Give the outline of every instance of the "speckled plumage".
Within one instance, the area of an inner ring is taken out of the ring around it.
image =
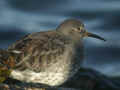
[[[65,75],[59,75],[58,78],[59,80],[61,76],[62,77],[64,78],[61,78],[67,80],[67,78],[71,77],[76,71],[74,70],[79,69],[83,57],[83,50],[82,46],[83,45],[79,43],[75,45],[74,46],[74,42],[70,41],[72,40],[68,38],[67,37],[60,34],[55,31],[50,31],[52,32],[43,32],[31,34],[11,46],[8,50],[16,50],[24,52],[20,54],[19,54],[16,59],[16,65],[15,70],[20,70],[20,72],[24,72],[24,70],[27,70],[29,72],[28,70],[31,70],[37,73],[45,73],[45,72],[53,74],[50,78],[48,78],[50,76],[46,76],[46,77],[40,75],[42,79],[46,79],[45,78],[51,79],[55,77],[55,76],[53,75],[57,74],[61,74],[61,73]],[[47,83],[49,80],[45,83],[44,80],[42,83],[42,80],[36,80],[36,82],[41,83],[50,84],[52,85],[57,79],[55,78],[53,83],[53,81],[52,81],[49,83]],[[32,82],[32,80],[28,81],[30,80],[26,79],[27,82]],[[25,56],[26,57],[28,56],[27,60],[24,60]],[[76,51],[80,51],[78,50],[82,51],[81,53],[80,53]],[[62,83],[65,81],[63,79]],[[20,78],[19,76],[17,79]],[[81,56],[82,56],[82,57],[78,57]],[[35,82],[34,79],[33,81]],[[75,67],[77,68],[74,68]]]
[[[104,40],[104,39],[94,34],[89,33],[85,31],[84,25],[81,21],[74,19],[70,19],[66,20],[61,24],[54,30],[43,32],[38,32],[27,35],[23,38],[20,40],[16,41],[13,45],[9,46],[7,50],[8,52],[12,52],[12,57],[14,57],[14,63],[15,61],[14,69],[12,69],[12,71],[10,75],[10,77],[26,82],[39,83],[46,84],[52,86],[58,86],[62,84],[74,76],[74,75],[79,69],[80,68],[83,61],[84,51],[83,53],[84,50],[82,41],[83,37],[89,36],[97,38]]]
[[[23,72],[23,76],[26,76],[27,79],[24,78],[26,77],[21,77],[22,82],[23,81],[30,82],[45,83],[43,84],[54,85],[59,85],[63,83],[72,76],[73,76],[80,67],[83,57],[83,46],[81,42],[81,40],[79,37],[79,43],[74,41],[71,37],[61,32],[59,32],[60,30],[51,30],[53,31],[41,32],[33,33],[26,36],[22,39],[18,41],[8,48],[8,51],[12,50],[16,50],[21,52],[21,53],[16,55],[16,65],[14,70],[18,71]],[[34,71],[36,74],[36,75],[38,74],[37,78],[39,78],[37,81],[36,77],[34,80],[29,80],[28,76],[33,77],[30,75],[28,75],[24,72],[29,72],[33,73],[30,71]],[[17,78],[14,73],[10,76],[16,79],[20,79],[20,78],[19,74]],[[43,74],[41,76],[39,73],[47,73],[45,77]],[[44,78],[48,78],[48,82],[46,79]],[[27,57],[27,58],[25,61],[24,59]],[[54,84],[53,83],[56,81],[56,83]],[[79,26],[81,24],[80,22]],[[59,29],[61,27],[57,28]],[[51,83],[50,81],[51,78]],[[81,52],[78,52],[79,51]],[[56,76],[58,77],[55,77]],[[42,79],[44,80],[41,80]]]

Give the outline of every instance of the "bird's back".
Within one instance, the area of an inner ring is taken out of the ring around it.
[[[16,66],[18,70],[18,67],[21,71],[23,69],[24,71],[25,67],[26,67],[39,72],[40,71],[44,71],[44,68],[56,62],[56,60],[52,58],[57,58],[57,56],[62,55],[64,53],[66,46],[67,48],[70,44],[70,41],[62,36],[61,36],[55,32],[36,32],[38,33],[33,33],[28,35],[23,38],[24,39],[19,40],[12,45],[8,48],[8,51],[18,51],[21,53],[15,54],[16,58]],[[28,65],[23,65],[26,63]]]

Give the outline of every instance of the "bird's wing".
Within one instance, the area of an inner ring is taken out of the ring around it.
[[[44,69],[44,67],[49,67],[50,64],[54,62],[55,62],[53,58],[55,58],[55,57],[60,55],[64,53],[66,43],[67,44],[68,44],[68,40],[64,40],[66,39],[64,38],[58,34],[57,34],[54,32],[38,32],[40,33],[36,33],[25,36],[24,38],[18,41],[12,45],[8,48],[8,51],[12,51],[16,53],[15,55],[16,61],[16,68],[22,70],[26,69],[27,68],[31,69],[35,71],[45,70]]]

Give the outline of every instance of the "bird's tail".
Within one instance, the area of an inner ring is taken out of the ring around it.
[[[12,69],[13,68],[15,63],[14,58],[11,52],[10,52],[6,50],[0,49],[0,69]]]
[[[9,76],[11,72],[15,65],[15,62],[13,57],[11,53],[6,50],[0,49],[0,83],[1,83],[6,80]]]

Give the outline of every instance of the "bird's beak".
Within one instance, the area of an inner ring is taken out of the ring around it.
[[[86,32],[85,31],[84,37],[91,37],[105,41],[106,41],[104,38],[92,33]]]

